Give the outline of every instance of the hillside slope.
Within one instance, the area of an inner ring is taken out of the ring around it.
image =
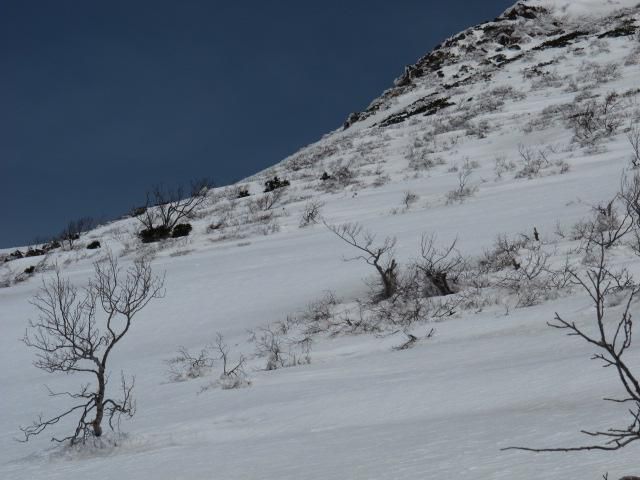
[[[608,470],[611,479],[638,473],[637,444],[618,451],[536,455],[499,449],[513,445],[556,447],[589,443],[578,431],[619,426],[627,421],[625,405],[608,405],[601,398],[620,394],[616,376],[589,359],[594,349],[547,326],[557,311],[587,327],[593,318],[590,301],[581,289],[562,285],[549,272],[569,263],[579,269],[589,265],[576,224],[592,217],[595,206],[605,208],[620,189],[622,176],[632,177],[630,135],[640,120],[640,44],[637,28],[640,11],[635,1],[563,1],[537,0],[517,3],[494,21],[473,27],[449,39],[409,67],[367,110],[351,114],[343,126],[270,168],[236,185],[212,190],[193,219],[190,236],[146,245],[137,240],[138,220],[128,217],[83,234],[73,249],[52,249],[46,255],[13,259],[0,265],[1,364],[0,477],[4,479],[147,478],[337,479],[480,478],[504,479],[599,478]],[[49,438],[73,428],[73,421],[61,422],[26,444],[14,442],[20,428],[42,412],[49,416],[71,405],[67,398],[48,398],[44,384],[55,391],[73,391],[86,379],[68,375],[50,375],[31,366],[35,353],[19,341],[36,312],[30,301],[56,266],[76,284],[83,286],[108,248],[125,268],[138,256],[152,257],[154,270],[166,273],[166,296],[145,308],[113,356],[112,379],[121,370],[136,377],[137,415],[97,445],[70,447],[49,444]],[[418,300],[423,312],[410,319],[396,317],[408,304],[370,303],[371,266],[357,259],[345,262],[357,253],[319,222],[302,225],[301,218],[314,205],[329,227],[355,221],[382,239],[396,237],[396,257],[404,273],[420,253],[421,236],[435,234],[437,248],[454,245],[469,260],[454,296]],[[204,376],[186,381],[172,381],[167,362],[181,346],[198,353],[220,332],[236,358],[245,355],[247,388],[224,389],[218,384],[219,362]],[[268,360],[247,333],[279,332],[287,368],[265,370]],[[608,251],[612,264],[640,274],[639,258],[625,240]],[[486,267],[499,235],[506,235],[517,247],[505,265]],[[546,262],[542,276],[524,282],[509,261],[524,265],[533,259]],[[290,186],[263,194],[264,184],[275,176],[290,181]],[[640,365],[639,349],[626,352],[632,365]],[[99,239],[103,248],[88,251],[85,245]],[[412,348],[397,350],[413,335]]]

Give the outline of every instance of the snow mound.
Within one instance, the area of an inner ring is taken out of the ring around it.
[[[559,15],[567,15],[571,17],[588,17],[605,16],[621,9],[628,8],[632,8],[640,5],[639,0],[529,0],[520,3],[530,6],[537,6],[546,8]]]

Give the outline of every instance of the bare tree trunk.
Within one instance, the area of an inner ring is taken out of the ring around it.
[[[105,371],[103,367],[100,367],[98,371],[98,386],[96,394],[96,413],[95,418],[92,423],[93,432],[96,437],[100,437],[102,434],[102,423],[104,415],[104,402],[106,386],[105,375]]]
[[[398,288],[397,271],[397,265],[396,260],[392,259],[390,264],[386,269],[377,264],[374,264],[377,270],[380,275],[383,288],[382,299],[387,299],[393,296],[396,292]]]

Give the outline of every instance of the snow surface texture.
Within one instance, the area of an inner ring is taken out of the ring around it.
[[[635,32],[617,33],[622,25],[638,24],[637,8],[616,18],[618,8],[634,7],[635,2],[584,2],[552,2],[559,9],[530,18],[515,15],[465,30],[407,69],[391,89],[333,133],[242,183],[252,196],[239,199],[235,187],[215,190],[193,220],[190,237],[144,246],[135,238],[140,223],[130,217],[84,234],[73,249],[0,263],[0,365],[0,479],[207,479],[211,478],[276,479],[599,479],[608,470],[611,479],[639,472],[637,444],[614,453],[539,454],[499,451],[506,446],[574,446],[588,442],[578,430],[608,428],[626,422],[625,408],[603,403],[600,398],[620,393],[612,372],[588,361],[593,349],[546,326],[556,310],[587,325],[592,318],[589,301],[579,290],[543,299],[525,308],[517,296],[501,290],[479,294],[473,308],[462,308],[447,320],[419,322],[408,330],[420,338],[412,349],[393,350],[407,338],[401,331],[386,330],[379,335],[314,335],[310,363],[268,372],[246,333],[303,312],[307,305],[332,290],[341,301],[336,309],[356,309],[354,301],[367,295],[365,280],[373,272],[361,262],[343,262],[354,252],[319,223],[300,228],[301,214],[310,201],[322,202],[321,211],[328,224],[359,221],[376,234],[397,236],[397,259],[404,265],[416,257],[422,233],[436,233],[442,246],[458,237],[458,250],[478,258],[500,233],[515,236],[538,229],[554,263],[576,246],[570,235],[556,236],[557,224],[565,231],[616,194],[631,154],[625,131],[639,120],[640,43]],[[19,429],[41,413],[52,415],[69,404],[62,398],[48,399],[44,384],[57,391],[74,390],[86,379],[74,376],[53,376],[32,367],[33,353],[19,341],[36,310],[28,303],[56,263],[72,281],[82,286],[108,246],[125,266],[140,254],[154,256],[154,270],[166,273],[166,297],[147,306],[113,355],[112,377],[122,370],[136,376],[137,416],[123,424],[124,435],[109,434],[96,445],[68,448],[49,444],[50,435],[67,433],[73,422],[63,422],[26,444],[17,443]],[[249,388],[226,390],[212,386],[217,373],[185,382],[170,382],[166,363],[181,345],[196,352],[214,339],[220,331],[236,355],[246,354]],[[599,106],[612,91],[618,94],[612,120],[618,127],[588,138],[570,122],[573,109],[594,102]],[[264,182],[275,175],[292,182],[271,210],[260,204]],[[639,274],[637,259],[622,246],[611,254]],[[462,171],[470,172],[465,195],[454,195]],[[104,248],[90,251],[83,247],[97,238]],[[577,30],[583,33],[563,42],[562,36]],[[640,350],[627,352],[640,366]],[[38,267],[32,276],[22,273],[29,266]],[[403,204],[408,190],[418,197]],[[599,18],[575,20],[586,12]],[[333,179],[319,180],[326,170]]]
[[[636,7],[640,3],[636,0],[528,0],[522,3],[532,6],[542,6],[553,10],[555,14],[566,15],[577,17],[602,16],[610,13],[615,10]]]

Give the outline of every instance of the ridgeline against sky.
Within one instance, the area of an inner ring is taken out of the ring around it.
[[[185,184],[192,178],[207,177],[220,184],[232,182],[273,164],[341,124],[350,112],[363,109],[409,65],[445,38],[468,26],[493,18],[514,2],[510,0],[475,2],[464,0],[436,1],[328,0],[321,2],[233,2],[144,0],[99,2],[38,0],[29,2],[3,2],[0,6],[0,121],[1,211],[0,246],[22,245],[59,232],[67,221],[81,216],[114,217],[145,201],[145,192],[152,184]]]

